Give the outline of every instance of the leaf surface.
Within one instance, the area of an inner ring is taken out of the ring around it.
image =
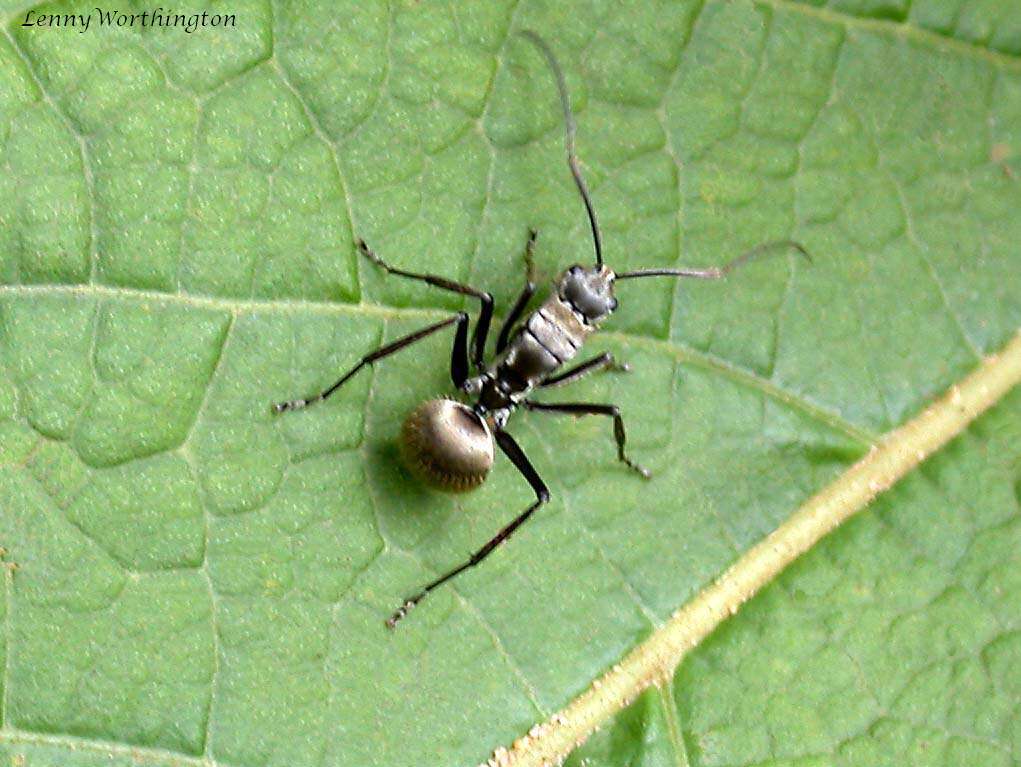
[[[1008,339],[1020,325],[1021,67],[997,36],[946,38],[914,27],[875,22],[869,9],[734,2],[644,4],[637,12],[606,4],[235,4],[235,30],[26,29],[23,5],[8,6],[0,50],[0,542],[17,568],[4,576],[2,749],[33,764],[473,765],[567,703],[800,504]],[[708,642],[680,671],[668,698],[649,692],[586,752],[591,760],[711,764],[874,764],[882,758],[936,764],[1018,758],[1018,402],[1015,394],[879,506],[827,540]],[[768,239],[797,238],[814,254],[812,266],[789,257],[757,262],[721,284],[648,280],[619,286],[620,309],[590,351],[611,350],[635,371],[601,376],[543,398],[616,402],[626,417],[631,453],[656,473],[649,484],[618,467],[607,422],[519,414],[512,429],[551,487],[555,499],[485,564],[426,601],[391,635],[382,622],[403,597],[477,547],[531,500],[527,486],[503,459],[482,491],[454,498],[425,491],[407,478],[393,445],[404,413],[422,399],[449,392],[447,340],[435,338],[362,374],[324,405],[274,419],[268,403],[321,389],[373,347],[472,303],[379,274],[354,254],[356,236],[393,263],[490,288],[505,312],[523,280],[522,250],[529,226],[540,232],[536,259],[545,283],[568,264],[592,258],[586,220],[566,169],[553,79],[519,29],[539,29],[561,57],[579,121],[579,148],[614,268],[718,264]]]

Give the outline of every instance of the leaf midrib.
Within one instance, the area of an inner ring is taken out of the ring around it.
[[[497,764],[503,767],[534,767],[559,762],[608,717],[628,704],[637,694],[649,686],[667,687],[680,661],[710,633],[816,543],[898,483],[932,455],[962,433],[977,418],[999,402],[1021,382],[1021,332],[1017,332],[1001,350],[985,358],[975,371],[951,385],[938,400],[901,426],[884,435],[881,444],[814,495],[774,531],[751,547],[714,582],[705,586],[656,631],[560,711],[506,748],[499,748],[484,766]]]

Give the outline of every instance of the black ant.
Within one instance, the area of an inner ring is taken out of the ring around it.
[[[595,249],[594,266],[573,265],[556,279],[552,295],[517,327],[536,286],[532,276],[532,253],[537,233],[530,230],[526,248],[527,277],[525,285],[498,332],[495,361],[485,362],[485,347],[494,311],[492,294],[436,275],[409,272],[386,264],[360,239],[357,245],[362,254],[386,272],[479,299],[481,310],[469,342],[469,314],[462,312],[411,333],[368,354],[333,385],[313,397],[285,401],[272,406],[277,414],[327,399],[362,368],[407,347],[448,326],[456,325],[450,368],[451,380],[459,391],[474,398],[474,405],[446,398],[428,400],[413,411],[404,422],[401,437],[402,452],[408,466],[425,482],[446,491],[470,491],[483,483],[494,462],[494,442],[526,478],[537,499],[466,560],[408,597],[386,622],[391,629],[432,590],[481,562],[529,519],[550,497],[549,489],[505,427],[511,415],[519,406],[531,411],[575,415],[600,415],[612,418],[618,459],[647,480],[651,473],[627,457],[625,424],[616,405],[578,402],[540,403],[528,399],[533,390],[570,383],[600,369],[627,369],[606,352],[561,371],[563,365],[575,358],[587,338],[619,306],[614,294],[615,281],[654,276],[719,279],[756,256],[786,247],[809,257],[803,247],[794,241],[772,242],[752,250],[719,268],[656,268],[616,273],[604,264],[600,232],[592,202],[574,150],[575,124],[562,70],[547,43],[532,30],[519,33],[537,47],[553,72],[563,110],[567,161],[588,215]],[[476,374],[469,376],[469,361]]]

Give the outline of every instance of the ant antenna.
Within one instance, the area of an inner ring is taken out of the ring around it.
[[[800,244],[791,240],[782,240],[765,243],[749,250],[721,267],[713,267],[701,269],[685,268],[644,269],[616,274],[616,280],[652,276],[672,276],[708,279],[719,279],[725,277],[728,273],[745,264],[760,257],[792,248],[812,263],[811,257],[805,248]]]
[[[603,267],[601,236],[590,195],[579,166],[574,143],[576,128],[564,75],[553,52],[545,40],[533,31],[525,29],[518,32],[534,44],[544,56],[554,75],[563,111],[565,127],[565,147],[568,164],[587,211],[594,240],[597,267]]]

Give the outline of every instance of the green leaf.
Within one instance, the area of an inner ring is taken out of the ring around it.
[[[0,5],[0,542],[4,550],[1,751],[13,764],[474,765],[563,707],[811,496],[1009,339],[1020,325],[1021,75],[1014,35],[1021,17],[1007,5],[964,3],[953,24],[941,3],[837,5],[825,10],[785,2],[473,4],[266,4],[237,0],[208,9],[237,15],[236,29],[23,28],[24,4]],[[1019,403],[1016,393],[890,494],[805,557],[696,651],[665,690],[648,692],[574,758],[596,764],[1008,764],[1019,761]],[[552,488],[554,500],[483,565],[431,596],[391,634],[382,623],[403,597],[474,550],[531,500],[527,485],[502,458],[484,489],[456,498],[424,490],[405,474],[394,443],[403,415],[420,400],[448,392],[449,338],[434,338],[361,374],[324,405],[273,418],[268,403],[321,389],[376,345],[474,303],[380,274],[354,252],[357,236],[394,264],[490,288],[504,312],[521,285],[527,228],[540,231],[536,259],[544,280],[592,253],[584,213],[563,160],[562,130],[552,77],[520,29],[538,29],[559,55],[579,121],[579,148],[613,267],[719,264],[764,241],[795,237],[814,257],[759,260],[721,284],[646,280],[619,286],[620,310],[589,346],[631,363],[634,373],[602,375],[544,398],[617,402],[625,416],[631,453],[656,473],[648,484],[617,465],[608,423],[517,414],[511,428]],[[61,14],[95,9],[61,4],[32,9]]]
[[[1021,18],[1012,4],[995,0],[922,0],[915,2],[903,0],[796,0],[806,4],[868,19],[895,21],[1015,57],[1021,53]]]
[[[568,759],[568,765],[726,765],[1016,764],[1020,748],[1016,699],[1021,686],[1018,621],[1021,526],[1017,520],[1021,449],[1021,392],[1015,392],[934,460],[798,562],[686,658],[669,684],[650,689]]]

